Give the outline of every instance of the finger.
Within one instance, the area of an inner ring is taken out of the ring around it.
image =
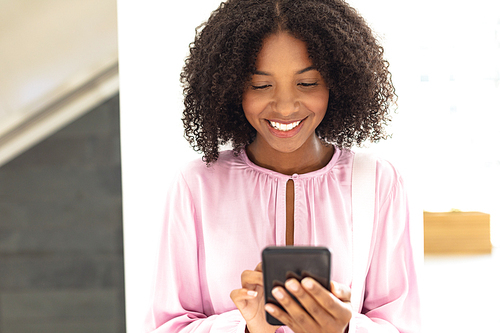
[[[266,303],[268,304],[265,304],[265,310],[270,314],[277,319],[282,323],[290,328],[293,332],[298,333],[304,332],[304,331],[291,317],[288,313],[284,311],[276,305],[270,303]]]
[[[342,323],[348,322],[352,316],[352,309],[349,301],[345,302],[332,293],[327,290],[312,278],[304,278],[301,283],[304,288],[318,303],[320,305],[338,321]],[[345,290],[340,284],[334,284],[334,290],[344,299],[350,299],[350,292]]]
[[[291,328],[294,332],[301,331],[318,332],[319,328],[318,323],[295,301],[293,299],[282,287],[277,287],[273,289],[272,294],[283,307],[288,314],[282,314],[278,312],[279,317],[278,319]],[[302,292],[298,291],[293,291],[294,295],[302,296],[313,300],[303,289]],[[300,290],[301,288],[297,280],[291,279],[285,284],[289,287],[293,284],[298,286]]]
[[[310,320],[306,317],[304,317],[299,313],[297,313],[298,317],[293,313],[290,313],[290,316],[297,321],[299,325],[307,331],[313,330],[318,324],[322,327],[334,327],[338,326],[334,317],[325,309],[322,306],[312,295],[310,295],[296,279],[290,279],[286,281],[285,286],[290,293],[296,298],[309,314]]]
[[[344,302],[350,302],[351,294],[351,289],[347,286],[346,285],[331,281],[330,284],[330,288],[332,293],[339,299]]]
[[[230,294],[231,299],[232,299],[234,304],[240,309],[244,309],[247,305],[247,301],[255,299],[258,295],[258,292],[257,292],[253,290],[249,290],[245,288],[240,288],[242,289],[237,289],[233,290]]]
[[[275,305],[271,303],[266,303],[264,307],[266,311],[267,312],[282,323],[287,326],[295,333],[299,333],[303,331],[288,314],[276,305]]]
[[[262,286],[263,284],[263,277],[262,272],[253,271],[249,270],[246,270],[242,273],[241,278],[241,284],[243,288],[254,289],[256,285]]]
[[[256,266],[255,271],[262,272],[262,262],[261,262]]]

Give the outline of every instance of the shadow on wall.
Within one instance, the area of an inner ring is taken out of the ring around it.
[[[116,95],[81,118],[0,168],[0,333],[51,332],[125,332],[122,224],[122,205],[119,121],[119,99]]]

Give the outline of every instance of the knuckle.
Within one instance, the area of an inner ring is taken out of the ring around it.
[[[341,314],[341,316],[345,322],[349,322],[351,320],[352,316],[352,308],[350,304],[351,303],[344,303],[344,308]]]
[[[241,293],[241,289],[236,289],[232,291],[231,290],[230,297],[233,301],[237,301],[240,297]]]
[[[250,275],[252,271],[248,270],[244,270],[241,275],[242,277],[246,277]]]
[[[305,314],[304,313],[300,313],[296,315],[294,319],[300,326],[302,326],[307,323],[307,318]]]
[[[283,324],[291,329],[293,333],[297,332],[300,332],[299,326],[293,321],[291,320],[281,320],[280,318],[280,320]]]
[[[338,321],[333,318],[327,318],[329,319],[325,319],[321,328],[320,331],[325,333],[336,332],[345,332],[345,331],[342,327],[342,325],[337,322]]]
[[[337,303],[334,298],[335,297],[332,293],[325,301],[325,304],[326,308],[331,309],[335,307]]]
[[[286,315],[281,311],[277,311],[272,314],[272,316],[280,321],[285,325],[288,326],[292,323],[289,317]]]
[[[309,306],[308,311],[313,317],[320,315],[323,312],[321,308],[316,304],[313,304]]]
[[[248,280],[249,280],[250,275],[251,271],[247,270],[246,270],[242,272],[241,277],[241,281],[242,285]]]
[[[289,318],[282,316],[278,317],[274,317],[277,319],[282,322],[285,326],[287,326],[295,332],[295,330],[293,328],[294,324]]]

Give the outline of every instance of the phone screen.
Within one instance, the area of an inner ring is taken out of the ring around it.
[[[265,248],[262,252],[262,263],[264,283],[264,290],[266,303],[271,303],[276,305],[283,309],[274,297],[271,292],[274,287],[279,286],[283,287],[287,279],[294,277],[300,282],[304,277],[311,277],[318,281],[323,287],[329,290],[330,278],[330,264],[331,266],[330,251],[325,247],[286,246],[273,246]],[[266,312],[266,319],[269,324],[274,325],[284,325],[281,322]],[[295,301],[299,302],[291,295]]]

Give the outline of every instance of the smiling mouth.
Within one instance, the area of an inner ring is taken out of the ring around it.
[[[272,121],[269,121],[270,124],[274,129],[285,132],[289,131],[297,127],[302,121],[298,121],[286,124],[281,123]]]

